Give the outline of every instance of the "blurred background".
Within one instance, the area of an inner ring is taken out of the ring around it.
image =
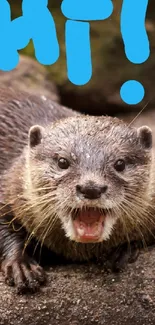
[[[149,4],[147,12],[146,23],[146,29],[149,37],[150,43],[151,54],[149,58],[145,63],[138,65],[133,64],[127,60],[124,51],[124,47],[120,30],[120,15],[123,0],[113,0],[114,8],[113,13],[109,19],[103,21],[91,22],[91,41],[92,55],[93,73],[91,81],[84,86],[75,86],[67,78],[65,51],[64,32],[64,25],[66,20],[61,11],[60,6],[62,1],[58,0],[49,0],[49,8],[55,20],[60,49],[60,55],[59,59],[54,65],[46,67],[33,63],[33,61],[28,59],[34,57],[34,50],[32,41],[24,50],[21,51],[22,55],[26,55],[27,59],[22,58],[19,69],[24,69],[22,76],[17,76],[18,81],[25,82],[28,84],[32,84],[31,88],[34,87],[39,89],[41,83],[44,87],[45,93],[55,91],[54,99],[69,107],[79,110],[83,112],[97,115],[106,113],[107,114],[113,115],[119,112],[128,112],[132,110],[137,111],[145,105],[150,100],[147,109],[155,108],[155,16],[155,4],[154,0],[149,0]],[[123,102],[120,97],[120,88],[123,83],[130,79],[134,79],[140,81],[143,85],[145,89],[145,98],[141,103],[135,106],[128,105]],[[12,18],[16,18],[22,14],[21,9],[22,0],[9,0],[12,11]],[[5,79],[10,78],[11,73],[5,73]],[[12,74],[12,78],[16,79],[15,70]],[[38,72],[38,81],[36,78]]]

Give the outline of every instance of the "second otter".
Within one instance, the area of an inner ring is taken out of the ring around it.
[[[10,218],[10,210],[6,211],[5,220],[11,219],[10,227],[6,222],[0,224],[0,230],[2,241],[1,249],[3,258],[2,263],[2,270],[8,282],[13,281],[19,289],[28,288],[35,288],[36,284],[42,279],[42,270],[34,260],[23,254],[24,244],[28,244],[34,237],[54,252],[72,260],[88,260],[94,257],[98,258],[115,247],[128,241],[143,240],[148,242],[154,229],[155,216],[153,212],[155,200],[154,168],[152,148],[152,131],[146,126],[137,128],[131,127],[118,119],[109,117],[75,116],[60,119],[54,122],[49,116],[48,110],[44,107],[44,115],[40,114],[41,108],[33,110],[33,115],[29,109],[29,118],[38,124],[31,127],[26,141],[27,127],[27,107],[25,106],[21,117],[17,114],[18,110],[10,111],[10,119],[12,127],[16,127],[16,123],[18,119],[17,135],[8,151],[11,162],[10,166],[6,165],[1,181],[2,191],[1,196],[3,203],[11,207],[12,214]],[[7,116],[3,108],[3,130],[7,129]],[[0,135],[0,148],[2,142],[5,147],[5,134]],[[14,228],[14,219],[20,227],[17,233]],[[2,107],[8,107],[8,101],[6,97]],[[22,233],[26,230],[26,239]],[[67,115],[74,113],[67,111]],[[21,118],[22,124],[18,123]]]

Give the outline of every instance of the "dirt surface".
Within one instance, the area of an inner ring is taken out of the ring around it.
[[[94,325],[98,324],[103,325],[105,324],[110,325],[155,325],[155,249],[140,255],[139,259],[133,264],[128,265],[127,269],[119,274],[106,274],[101,266],[97,266],[93,264],[56,266],[48,270],[48,282],[46,286],[42,287],[39,293],[33,295],[17,296],[13,288],[6,287],[3,282],[2,276],[0,276],[0,289],[1,293],[0,300],[0,325],[6,324],[7,325],[19,324],[28,325],[41,325],[45,324],[50,325]]]

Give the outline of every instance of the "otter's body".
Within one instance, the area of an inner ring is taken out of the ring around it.
[[[1,201],[5,207],[6,220],[13,220],[9,225],[1,223],[0,228],[1,236],[3,243],[1,247],[3,259],[2,269],[8,279],[8,270],[11,266],[13,280],[18,287],[24,277],[28,277],[29,287],[32,280],[25,265],[29,264],[31,269],[35,268],[26,256],[26,264],[22,253],[26,242],[27,246],[33,237],[56,253],[74,261],[87,260],[95,257],[100,258],[119,245],[129,242],[141,240],[144,244],[149,242],[153,237],[155,220],[154,209],[155,201],[154,197],[155,187],[154,171],[155,167],[153,159],[151,130],[147,127],[135,128],[129,127],[119,119],[108,117],[76,116],[76,113],[51,102],[44,98],[38,100],[35,96],[24,94],[17,94],[9,90],[0,90],[0,145]],[[14,222],[18,224],[19,231],[15,234],[14,227]],[[34,273],[37,279],[38,273],[42,270],[35,269]],[[27,232],[26,238],[19,230]],[[16,272],[21,275],[16,280]],[[11,245],[11,257],[9,250]]]
[[[13,89],[4,88],[0,88],[0,148],[1,152],[0,163],[0,175],[3,170],[8,168],[12,163],[13,159],[19,156],[24,147],[27,143],[27,138],[28,132],[30,127],[36,124],[46,125],[50,122],[53,122],[61,118],[64,118],[70,116],[74,116],[75,112],[60,105],[48,99],[44,96],[37,96],[30,94],[25,94],[24,92],[20,92],[16,93]]]

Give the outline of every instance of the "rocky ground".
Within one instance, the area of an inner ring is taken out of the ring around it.
[[[83,265],[59,265],[47,270],[48,276],[48,282],[46,286],[42,287],[39,293],[33,295],[17,296],[13,288],[6,287],[3,282],[2,276],[0,276],[0,325],[22,325],[41,325],[45,324],[50,325],[105,325],[155,325],[155,250],[153,250],[142,253],[137,261],[133,264],[129,264],[126,270],[119,274],[105,273],[102,267],[91,264]]]
[[[47,71],[44,66],[40,65],[38,62],[33,59],[29,57],[23,56],[21,54],[19,63],[15,69],[11,71],[7,72],[0,70],[0,86],[13,88],[17,91],[26,91],[26,92],[40,96],[44,95],[45,96],[56,102],[60,101],[58,90],[54,82],[48,80],[48,75]]]

